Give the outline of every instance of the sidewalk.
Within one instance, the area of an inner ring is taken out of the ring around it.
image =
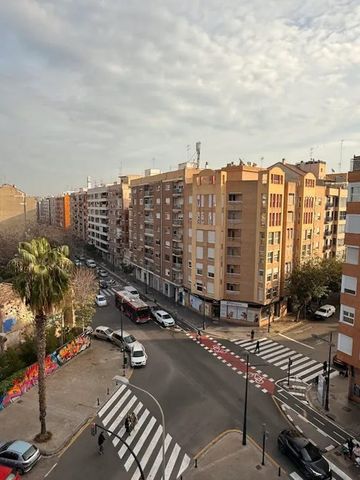
[[[194,466],[184,474],[184,480],[217,480],[221,479],[232,480],[258,480],[262,479],[267,480],[278,478],[278,466],[265,454],[265,465],[261,466],[262,458],[262,451],[258,446],[248,439],[246,447],[242,445],[242,436],[241,432],[232,430],[219,437],[217,441],[202,453],[197,460],[197,468]],[[286,474],[282,471],[282,477],[286,479]]]
[[[114,375],[122,373],[120,354],[120,350],[104,342],[93,340],[91,346],[47,378],[47,429],[53,433],[50,441],[38,445],[43,455],[51,455],[60,451],[91,417],[95,415],[100,405],[104,403],[108,397],[107,388],[111,394],[115,387],[113,380]],[[2,440],[20,439],[32,442],[40,427],[38,416],[38,391],[36,385],[18,400],[0,412],[1,436]]]
[[[358,440],[360,440],[360,405],[347,399],[348,384],[349,378],[337,375],[330,379],[329,413],[325,410],[320,403],[317,396],[317,386],[313,384],[307,393],[307,398],[312,407],[319,411],[324,415],[328,417],[354,436]]]

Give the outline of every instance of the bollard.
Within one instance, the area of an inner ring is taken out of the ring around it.
[[[279,478],[281,475],[281,468],[279,465],[278,474]]]
[[[109,387],[107,387],[107,395],[109,395]]]
[[[97,399],[97,406],[101,405],[100,404],[100,401],[98,397]]]
[[[197,468],[197,458],[195,458],[195,463],[194,467]]]

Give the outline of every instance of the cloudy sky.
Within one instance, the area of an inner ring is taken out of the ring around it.
[[[284,157],[291,162],[309,159],[311,147],[314,157],[328,161],[330,168],[339,169],[340,142],[343,138],[343,167],[348,169],[350,156],[360,153],[360,0],[90,0],[8,0],[0,3],[0,182],[14,183],[31,194],[56,193],[84,185],[88,174],[97,182],[114,180],[119,173],[139,173],[152,166],[166,171],[192,155],[197,140],[202,141],[202,160],[217,168],[240,158],[266,166]]]

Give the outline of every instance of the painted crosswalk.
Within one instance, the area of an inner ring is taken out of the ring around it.
[[[259,350],[256,355],[284,371],[288,370],[289,359],[291,359],[291,376],[300,379],[305,383],[309,383],[315,379],[323,370],[323,364],[306,356],[301,354],[290,348],[276,342],[265,337],[260,339],[250,340],[233,340],[233,343],[247,350],[255,353],[257,342],[259,342]],[[336,371],[332,369],[331,372],[331,376],[337,375]]]
[[[109,288],[105,289],[100,289],[100,294],[101,294],[107,297],[111,297],[113,296],[115,291],[116,291],[116,288]]]
[[[165,448],[165,480],[174,480],[181,477],[190,464],[190,458],[168,432],[163,445],[163,428],[161,424],[126,385],[122,385],[99,411],[98,415],[104,427],[115,433],[129,445],[139,460],[147,480],[163,480],[163,447]],[[135,461],[129,450],[118,438],[111,436],[111,440],[125,469],[129,474],[129,480],[140,480],[141,476]],[[129,436],[125,430],[124,424],[126,415],[130,412],[135,412],[138,418],[138,423]]]

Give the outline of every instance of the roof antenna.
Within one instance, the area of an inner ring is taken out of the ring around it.
[[[197,168],[200,168],[200,158],[201,142],[199,141],[197,142],[196,143],[196,152],[197,158],[196,162]]]

